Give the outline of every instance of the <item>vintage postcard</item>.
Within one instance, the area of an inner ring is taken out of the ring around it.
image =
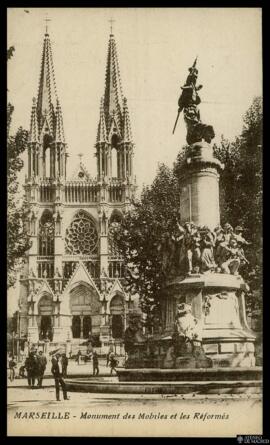
[[[8,330],[7,334],[8,436],[169,437],[232,437],[245,444],[245,434],[263,441],[262,412],[262,35],[260,8],[8,8],[7,20],[8,114],[7,156],[8,160]]]

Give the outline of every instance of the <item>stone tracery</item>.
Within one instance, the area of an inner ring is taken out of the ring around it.
[[[98,250],[98,235],[96,227],[92,219],[84,211],[79,211],[69,226],[66,231],[65,247],[67,253],[75,255],[79,254],[84,255],[97,254]]]

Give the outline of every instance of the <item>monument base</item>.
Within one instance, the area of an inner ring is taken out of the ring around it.
[[[240,276],[217,273],[207,273],[205,274],[192,274],[186,277],[177,277],[167,283],[162,300],[163,328],[163,333],[150,337],[143,343],[133,345],[133,351],[128,354],[128,359],[125,366],[129,369],[150,368],[172,369],[187,368],[196,368],[255,367],[254,345],[256,337],[247,324],[244,295],[247,287],[243,280]],[[183,303],[188,304],[191,308],[192,314],[201,326],[202,337],[200,341],[179,352],[175,339],[175,317],[177,305]]]
[[[229,368],[211,369],[196,369],[192,368],[180,369],[155,369],[151,368],[141,369],[117,369],[117,374],[120,382],[137,381],[179,381],[183,382],[206,381],[261,381],[262,377],[262,367],[235,368],[227,367]]]

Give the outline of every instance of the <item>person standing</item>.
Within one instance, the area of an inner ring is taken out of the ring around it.
[[[112,353],[110,357],[110,366],[111,370],[110,371],[110,375],[112,375],[113,369],[116,373],[116,369],[115,369],[118,364],[118,362],[115,357],[113,353]]]
[[[67,358],[66,353],[63,353],[61,359],[62,365],[63,377],[66,378],[67,376],[68,359],[68,356]]]
[[[38,372],[38,363],[35,351],[31,351],[25,361],[25,366],[27,373],[28,385],[33,388],[35,385],[35,379],[37,378]]]
[[[82,355],[80,350],[79,348],[77,355],[76,362],[77,360],[78,366],[81,362],[81,355]]]
[[[42,351],[39,351],[38,360],[38,366],[39,370],[38,377],[38,386],[41,387],[42,387],[42,383],[45,371],[46,370],[47,360],[45,356]]]
[[[63,375],[62,361],[60,359],[61,356],[58,352],[55,357],[52,358],[52,366],[51,371],[55,380],[56,398],[57,401],[61,400],[60,399],[60,384],[63,392],[63,396],[64,400],[68,400],[66,387]]]
[[[13,356],[11,356],[9,362],[9,377],[10,381],[13,381],[15,377],[15,371],[16,363]]]
[[[94,375],[98,376],[99,374],[99,364],[98,355],[96,351],[94,351],[93,354],[93,375],[96,376]]]

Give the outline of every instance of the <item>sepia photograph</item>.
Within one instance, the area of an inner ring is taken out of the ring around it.
[[[7,399],[7,436],[88,437],[230,437],[241,443],[263,443],[263,376],[262,195],[263,105],[262,88],[262,8],[153,8],[82,8],[8,7],[7,12]],[[245,442],[245,434],[256,438],[257,442]]]

